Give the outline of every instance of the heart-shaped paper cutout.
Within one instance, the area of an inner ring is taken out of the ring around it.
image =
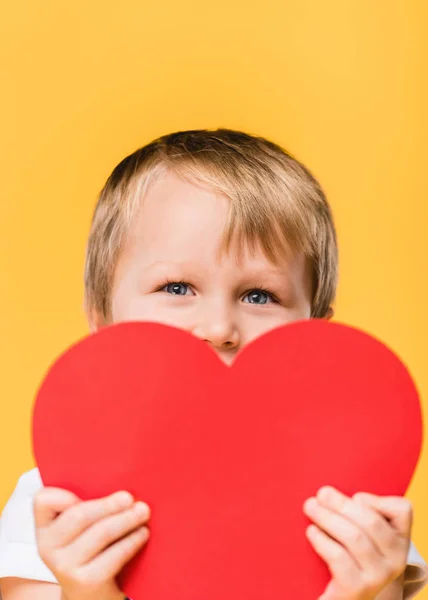
[[[126,594],[135,600],[315,600],[331,578],[323,560],[317,556],[304,535],[309,521],[301,511],[304,500],[329,483],[349,495],[362,490],[381,495],[405,495],[420,456],[422,437],[421,411],[417,391],[404,365],[390,350],[364,332],[342,325],[313,320],[299,322],[271,331],[246,347],[231,368],[225,366],[208,346],[184,331],[153,323],[125,323],[106,328],[76,344],[53,365],[39,391],[34,409],[33,434],[35,456],[44,485],[67,488],[86,500],[126,489],[149,504],[152,510],[149,545],[125,568],[120,581]]]

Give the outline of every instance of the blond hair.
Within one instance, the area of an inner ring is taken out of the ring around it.
[[[310,262],[313,280],[312,318],[324,318],[335,298],[338,275],[338,254],[335,228],[330,208],[320,184],[306,167],[278,145],[262,137],[227,129],[208,130],[204,129],[178,132],[163,136],[137,150],[125,158],[115,167],[98,196],[87,246],[85,270],[85,310],[101,315],[107,322],[110,317],[111,292],[116,264],[127,235],[131,228],[150,182],[167,169],[195,184],[205,186],[230,198],[230,210],[223,240],[224,250],[246,246],[253,250],[258,243],[272,262],[277,262],[285,257],[290,248],[303,254]]]

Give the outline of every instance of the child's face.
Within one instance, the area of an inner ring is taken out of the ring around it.
[[[218,253],[220,242],[228,211],[228,199],[184,181],[171,172],[151,186],[146,196],[137,222],[117,265],[112,292],[112,322],[143,320],[162,323],[184,329],[210,344],[224,362],[230,364],[240,349],[260,335],[276,327],[296,320],[309,318],[311,306],[311,280],[307,263],[298,257],[274,266],[259,249],[252,255],[248,253],[241,254],[239,264],[233,254]],[[91,329],[95,330],[104,323],[96,319],[91,319]]]

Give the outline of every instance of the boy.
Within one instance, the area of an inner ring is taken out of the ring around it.
[[[162,137],[125,158],[112,172],[98,199],[88,243],[85,276],[86,310],[91,332],[114,322],[137,320],[155,321],[185,329],[209,344],[225,363],[231,364],[239,350],[256,337],[277,326],[302,319],[331,317],[337,282],[337,256],[336,235],[331,212],[320,185],[303,165],[267,139],[223,129],[180,132]],[[36,468],[22,477],[3,514],[0,572],[3,600],[123,600],[124,596],[115,583],[115,576],[148,539],[150,508],[134,499],[125,491],[96,501],[84,502],[66,490],[42,487]],[[323,488],[302,508],[315,524],[306,533],[316,552],[327,562],[333,577],[322,600],[395,600],[412,597],[428,580],[428,568],[409,541],[413,513],[407,499],[356,494],[352,499],[331,488]],[[33,498],[34,502],[35,537],[33,531]]]

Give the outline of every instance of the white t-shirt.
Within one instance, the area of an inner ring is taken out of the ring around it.
[[[3,511],[0,526],[0,577],[13,577],[58,583],[55,577],[39,557],[36,544],[33,511],[33,498],[35,494],[43,486],[38,469],[34,469],[21,476],[13,493]],[[428,566],[422,558],[412,543],[408,555],[403,600],[408,600],[428,584]]]

